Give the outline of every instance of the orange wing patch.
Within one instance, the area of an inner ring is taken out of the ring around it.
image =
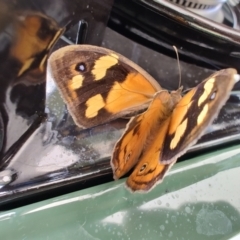
[[[156,94],[156,90],[141,74],[137,73],[130,73],[124,81],[120,83],[120,82],[116,81],[108,94],[106,101],[106,109],[108,112],[115,113],[119,112],[125,109],[129,109],[129,105],[133,109],[138,106],[143,104],[147,104],[153,99],[155,92]]]
[[[187,93],[180,101],[176,106],[172,114],[171,121],[168,133],[171,135],[175,133],[179,125],[180,125],[188,111],[192,103],[192,97],[194,96],[196,89],[193,89]]]
[[[84,78],[84,76],[79,74],[79,75],[74,76],[71,80],[70,78],[68,85],[71,90],[74,91],[80,88],[82,85]]]
[[[93,70],[91,72],[94,76],[95,77],[94,79],[95,81],[100,80],[105,76],[108,69],[113,66],[117,64],[118,62],[118,58],[115,57],[115,55],[110,55],[112,56],[106,55],[108,56],[103,56],[96,60]]]
[[[170,145],[170,149],[172,149],[176,148],[176,147],[180,140],[183,136],[187,128],[188,119],[185,119],[177,128],[175,134],[174,132],[174,137],[171,142]]]
[[[213,78],[209,79],[204,85],[204,90],[205,90],[201,96],[198,101],[198,106],[202,106],[200,105],[205,102],[209,96],[209,94],[212,90],[214,86],[214,83],[215,79]]]
[[[205,104],[203,109],[199,114],[199,115],[197,119],[197,124],[200,125],[201,125],[205,118],[208,113],[209,108],[208,105],[209,104]]]
[[[87,107],[85,115],[88,118],[92,118],[96,116],[97,116],[99,110],[103,108],[105,105],[103,98],[101,95],[102,94],[98,94],[88,99],[88,101],[86,103]]]

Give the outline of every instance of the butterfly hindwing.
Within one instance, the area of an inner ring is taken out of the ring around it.
[[[77,125],[85,127],[90,127],[107,122],[116,118],[128,115],[136,111],[145,110],[156,92],[162,89],[155,80],[141,68],[126,58],[115,52],[99,47],[87,45],[74,45],[62,48],[52,54],[49,60],[48,65],[51,73],[59,89],[64,100],[67,104],[69,110]]]
[[[236,82],[237,71],[234,69],[224,69],[213,74],[204,81],[187,93],[176,106],[172,114],[168,132],[166,136],[162,153],[160,157],[160,162],[164,164],[168,164],[176,161],[176,159],[185,153],[188,148],[197,142],[197,141],[202,135],[206,129],[213,121],[216,116],[229,97],[231,90]]]
[[[140,190],[148,190],[148,186],[154,185],[165,173],[168,168],[164,165],[159,163],[159,157],[162,146],[168,127],[168,125],[172,111],[177,102],[181,99],[181,88],[179,91],[173,92],[171,94],[164,90],[157,93],[148,108],[145,112],[131,119],[127,127],[125,132],[115,146],[111,162],[115,179],[119,178],[125,174],[133,167],[137,164],[137,165],[127,182],[129,186],[133,191]],[[142,171],[138,173],[143,164],[147,164],[150,170],[148,172]]]
[[[145,112],[137,116],[132,118],[128,124],[125,131],[120,139],[116,144],[112,156],[111,163],[115,180],[126,174],[137,162],[144,149],[144,148],[155,133],[158,127],[160,122],[161,122],[168,117],[173,105],[171,95],[166,91],[164,90],[157,93],[148,108]]]
[[[153,188],[156,184],[161,183],[165,175],[172,165],[173,164],[163,164],[159,162],[159,157],[160,157],[164,141],[164,137],[167,132],[170,121],[170,117],[167,120],[163,121],[159,127],[157,134],[156,134],[152,143],[148,145],[140,158],[138,163],[131,174],[128,178],[126,182],[127,187],[132,191],[142,191],[146,192]]]

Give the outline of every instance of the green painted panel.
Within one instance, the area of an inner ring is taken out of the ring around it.
[[[94,240],[99,239],[103,240],[108,239],[185,239],[240,239],[240,189],[239,185],[240,175],[240,149],[238,145],[203,155],[175,165],[162,184],[158,185],[154,190],[146,194],[131,194],[124,186],[124,180],[112,182],[76,192],[1,213],[0,218],[0,239],[22,239],[26,240],[39,239],[49,239],[53,240],[68,239],[81,239]]]

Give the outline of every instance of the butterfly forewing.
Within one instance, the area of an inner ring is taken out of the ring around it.
[[[202,135],[206,129],[212,122],[223,105],[224,105],[228,98],[231,90],[235,83],[235,77],[237,73],[235,69],[225,69],[212,74],[211,76],[187,93],[177,105],[172,114],[168,132],[166,136],[162,153],[159,160],[164,164],[168,164],[176,161],[178,157],[184,154],[190,146],[192,146]]]
[[[166,173],[170,169],[171,164],[164,165],[159,162],[159,158],[161,153],[165,135],[167,131],[170,120],[170,118],[166,119],[158,126],[159,128],[156,135],[154,137],[152,142],[146,148],[140,158],[138,163],[131,174],[128,178],[126,182],[127,187],[132,191],[147,191],[151,189],[156,184],[161,182]]]
[[[159,85],[153,78],[137,65],[119,54],[103,48],[86,45],[76,45],[62,48],[53,53],[49,59],[48,66],[53,77],[69,110],[77,125],[85,127],[90,127],[107,122],[113,119],[127,115],[147,108],[155,93],[162,89]]]

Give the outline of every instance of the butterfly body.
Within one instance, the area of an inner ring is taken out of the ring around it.
[[[103,48],[86,45],[76,45],[63,48],[53,53],[48,62],[48,67],[75,122],[78,126],[91,127],[128,115],[136,115],[136,112],[145,111],[130,119],[124,133],[115,146],[112,154],[111,163],[115,180],[119,178],[134,168],[127,180],[127,187],[133,191],[148,191],[162,181],[167,172],[181,155],[201,137],[205,130],[212,122],[228,98],[231,90],[239,78],[236,70],[231,68],[218,71],[189,91],[185,96],[181,96],[181,88],[170,93],[162,88],[151,76],[138,66],[119,54]]]

